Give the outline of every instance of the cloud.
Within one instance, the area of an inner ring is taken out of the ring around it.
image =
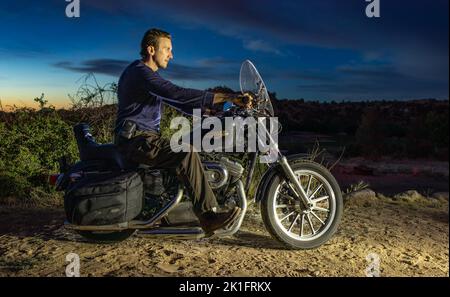
[[[197,61],[197,64],[205,67],[240,67],[241,61],[236,60],[232,59],[228,59],[221,57],[213,57],[211,58],[207,58],[201,59]]]
[[[238,72],[228,68],[223,68],[211,66],[190,66],[173,63],[166,68],[168,69],[160,70],[163,76],[169,79],[199,81],[211,80],[213,81],[234,80],[237,78]]]
[[[302,80],[322,82],[328,82],[335,79],[333,75],[329,73],[325,73],[317,71],[306,70],[298,71],[289,71],[277,70],[279,71],[272,72],[267,75],[265,75],[265,77],[270,78],[280,78],[284,80],[298,80],[302,81]]]
[[[420,0],[396,1],[383,1],[381,9],[381,17],[376,19],[365,17],[366,1],[342,1],[324,0],[318,1],[296,0],[280,0],[276,1],[262,0],[235,0],[221,1],[199,0],[169,0],[161,1],[135,0],[131,6],[124,0],[97,0],[87,3],[107,12],[122,15],[126,13],[147,21],[149,12],[165,16],[168,21],[177,23],[185,28],[198,29],[206,29],[222,35],[240,40],[245,49],[262,52],[267,54],[278,55],[288,51],[288,46],[302,46],[351,50],[360,54],[363,62],[384,62],[393,66],[395,70],[405,75],[414,75],[418,78],[426,79],[432,77],[436,79],[448,80],[448,0],[437,0],[427,3]]]
[[[379,91],[379,87],[369,83],[360,83],[338,82],[340,83],[308,84],[297,85],[297,89],[304,91],[312,91],[316,93],[325,93],[330,94],[328,93],[345,94],[354,94],[356,95],[373,93],[375,91]]]
[[[177,80],[204,81],[237,81],[239,78],[239,73],[241,61],[219,57],[199,59],[191,65],[187,65],[170,62],[168,68],[159,70],[162,76],[168,79]],[[109,59],[93,59],[83,61],[78,64],[66,61],[56,62],[53,66],[59,68],[78,73],[89,73],[104,74],[117,77],[132,61]],[[264,74],[264,79],[302,80],[321,82],[328,82],[335,79],[333,75],[323,73],[319,71],[305,70],[284,71],[283,69],[276,69]],[[339,69],[343,72],[353,72],[357,73],[356,69],[352,69],[348,66],[343,66]]]
[[[348,99],[349,100],[399,100],[410,99],[427,98],[448,99],[448,91],[446,91],[446,86],[441,84],[421,82],[416,82],[407,89],[403,88],[398,88],[395,83],[390,85],[386,85],[369,82],[354,82],[347,80],[339,80],[341,81],[321,84],[306,84],[298,85],[296,89],[306,97],[311,96],[319,97],[321,99],[332,98],[336,100]]]
[[[277,55],[281,55],[282,54],[280,50],[276,49],[273,45],[265,41],[261,40],[244,40],[243,43],[244,48],[254,51],[259,51],[268,53],[272,53]]]
[[[23,4],[22,0],[3,5],[6,9],[0,9],[0,16],[5,17],[5,23],[13,23],[25,15],[49,21],[40,25],[50,23],[58,12],[64,20],[60,25],[52,28],[69,36],[75,31],[83,32],[83,22],[93,19],[114,19],[122,28],[117,28],[119,37],[123,29],[140,37],[141,26],[158,23],[168,27],[176,33],[199,36],[209,35],[207,39],[237,44],[248,50],[266,53],[260,57],[261,64],[266,61],[265,79],[291,80],[282,87],[294,89],[298,79],[311,89],[345,92],[349,88],[361,93],[366,89],[375,93],[424,92],[448,94],[448,0],[437,0],[426,2],[420,0],[382,1],[381,19],[368,19],[364,13],[366,2],[362,0],[344,1],[270,0],[234,0],[222,1],[200,0],[135,0],[131,5],[129,0],[98,0],[82,1],[82,11],[86,12],[74,28],[74,21],[66,19],[63,14],[66,2],[57,0]],[[59,53],[77,49],[84,50],[97,35],[103,40],[96,45],[102,51],[106,40],[118,41],[100,34],[106,25],[87,31],[82,43],[57,38],[55,42],[42,42],[43,35],[31,43],[39,28],[49,30],[47,26],[29,28],[30,19],[26,18],[23,23],[28,25],[15,35],[5,35],[5,41],[0,47],[0,54],[6,53],[31,57],[54,56]],[[170,79],[204,81],[237,80],[240,62],[220,57],[212,57],[184,64],[172,63],[163,74]],[[81,73],[92,72],[118,76],[129,62],[111,59],[92,59],[79,62],[62,61],[53,65],[59,68]],[[302,60],[292,62],[288,69],[310,67],[313,61],[320,71],[283,71],[280,66],[291,62],[289,52],[303,52],[312,61]],[[222,48],[228,57],[242,54]],[[351,63],[336,68],[336,63]],[[221,39],[219,35],[228,37]],[[197,54],[205,53],[200,50]]]
[[[307,92],[337,99],[410,99],[422,97],[448,98],[448,83],[443,81],[429,80],[421,79],[411,75],[407,75],[389,65],[344,65],[336,68],[336,72],[326,80],[296,85],[299,92]]]
[[[377,79],[389,80],[394,79],[400,79],[407,78],[407,76],[399,72],[391,65],[345,65],[337,67],[338,73],[366,80]]]
[[[369,63],[372,62],[376,62],[383,61],[387,58],[385,56],[382,52],[375,50],[367,50],[362,53],[363,59],[364,61]]]
[[[236,79],[239,71],[228,66],[234,64],[229,64],[226,60],[219,58],[214,59],[207,59],[201,60],[195,65],[186,65],[174,63],[169,63],[168,69],[161,69],[160,71],[162,75],[168,79],[197,81],[214,80],[229,80]],[[94,59],[83,61],[78,64],[66,61],[63,61],[53,64],[54,67],[65,69],[73,72],[84,73],[90,73],[103,74],[118,77],[130,63],[130,61],[110,59]],[[218,64],[222,64],[222,67],[217,67]],[[228,65],[227,67],[223,65]]]
[[[129,1],[121,0],[112,1],[106,0],[88,1],[87,4],[111,13],[121,14],[125,12],[146,18],[149,11],[164,13],[168,19],[176,20],[189,24],[198,25],[228,36],[234,36],[241,39],[251,39],[257,35],[264,39],[277,40],[287,43],[335,48],[347,48],[368,50],[374,47],[383,46],[388,39],[389,43],[401,44],[406,39],[418,42],[427,41],[442,45],[449,44],[442,37],[448,36],[448,0],[436,0],[429,4],[425,4],[419,0],[409,0],[406,5],[403,1],[385,1],[382,5],[381,18],[377,20],[367,18],[365,14],[366,1],[337,1],[329,0],[315,1],[299,0],[295,1],[283,0],[274,1],[264,0],[232,0],[224,1],[194,0],[190,1],[180,0],[151,1],[145,0],[136,0],[129,6]]]
[[[72,62],[64,61],[53,64],[53,66],[64,69],[69,70],[73,72],[86,73],[93,73],[104,74],[114,76],[119,76],[124,69],[129,63],[129,61],[110,59],[94,59],[92,60],[87,60],[82,62],[81,65],[74,65]]]

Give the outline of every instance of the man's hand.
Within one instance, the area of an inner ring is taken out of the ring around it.
[[[234,104],[244,108],[248,109],[252,108],[254,99],[252,95],[249,93],[245,93],[242,95],[229,94],[221,93],[215,93],[213,101],[213,104],[219,104],[223,103],[227,101],[231,102]]]
[[[251,109],[253,105],[254,98],[253,97],[250,93],[245,93],[242,95],[240,95],[232,100],[232,103],[246,109]]]

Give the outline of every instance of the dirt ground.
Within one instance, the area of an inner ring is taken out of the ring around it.
[[[116,244],[98,244],[88,243],[84,239],[63,227],[64,214],[62,209],[40,209],[0,208],[0,276],[65,276],[66,264],[66,255],[72,252],[80,256],[80,276],[293,276],[365,276],[367,267],[373,262],[373,258],[368,260],[368,255],[374,253],[380,258],[380,276],[449,276],[449,232],[448,193],[436,195],[432,198],[426,198],[415,192],[409,192],[391,199],[367,190],[346,196],[343,220],[337,233],[325,246],[312,250],[288,250],[271,238],[265,230],[256,207],[252,206],[240,232],[231,237],[215,239],[185,240],[169,240],[135,235],[126,241]]]

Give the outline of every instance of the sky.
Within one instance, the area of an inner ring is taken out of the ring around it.
[[[398,100],[428,98],[449,99],[448,20],[449,0],[380,0],[380,17],[367,18],[366,13],[367,0],[320,0],[316,1],[302,0],[230,0],[224,1],[202,0],[80,0],[80,18],[68,18],[66,14],[67,0],[0,0],[0,98],[2,105],[36,106],[33,99],[44,93],[47,100],[56,107],[66,106],[70,102],[68,94],[74,95],[84,75],[93,72],[101,85],[117,81],[124,68],[139,57],[140,41],[146,29],[157,27],[171,33],[174,58],[166,69],[161,71],[162,76],[183,87],[202,89],[222,85],[238,90],[240,65],[246,58],[253,62],[264,80],[269,91],[276,92],[279,99],[298,99],[327,101]]]

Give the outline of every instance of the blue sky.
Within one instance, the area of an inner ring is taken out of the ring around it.
[[[67,94],[73,94],[79,86],[79,78],[92,71],[102,84],[117,81],[122,69],[130,62],[139,57],[139,44],[143,34],[148,28],[159,27],[173,35],[174,58],[167,69],[161,72],[163,76],[182,86],[202,89],[219,85],[224,85],[237,89],[240,63],[247,58],[253,61],[264,79],[269,90],[277,93],[279,98],[318,100],[324,101],[432,98],[448,99],[449,64],[448,57],[448,0],[418,1],[408,0],[380,0],[381,18],[366,18],[365,8],[368,3],[363,0],[329,1],[248,0],[244,1],[170,0],[159,1],[147,0],[80,0],[81,18],[67,18],[64,11],[68,3],[63,0],[26,1],[0,0],[0,98],[3,104],[33,105],[33,98],[44,92],[51,104],[61,106],[69,102]]]

